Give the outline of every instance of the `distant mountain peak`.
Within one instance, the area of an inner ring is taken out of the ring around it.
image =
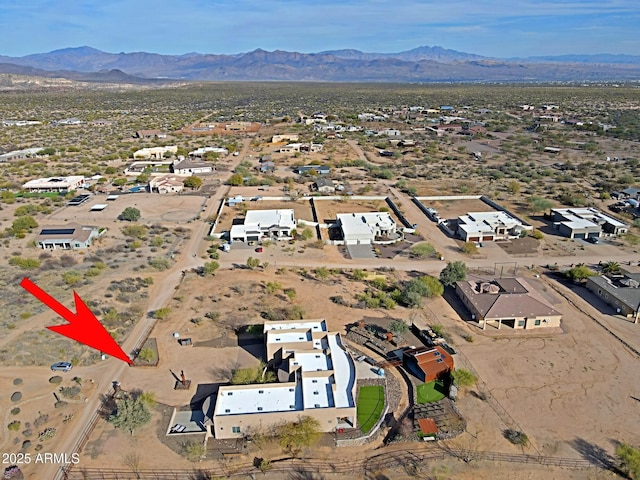
[[[510,82],[559,80],[564,81],[586,81],[608,79],[636,79],[640,77],[640,56],[620,55],[579,55],[530,59],[499,59],[433,46],[424,45],[403,52],[393,53],[369,53],[351,49],[304,53],[280,50],[268,51],[258,47],[252,51],[233,55],[189,53],[178,55],[167,55],[145,52],[109,53],[87,46],[72,47],[17,58],[0,56],[0,61],[12,65],[3,67],[8,70],[16,71],[17,66],[34,68],[49,72],[65,71],[68,77],[93,79],[89,74],[99,72],[94,81],[109,79],[136,82],[140,79],[125,78],[126,75],[149,78],[176,78],[188,80],[268,81],[319,81],[408,82],[453,81],[469,82],[502,81]]]
[[[92,47],[86,46],[81,46],[79,47],[70,47],[54,50],[47,53],[54,55],[60,54],[72,54],[82,56],[86,56],[106,53]]]

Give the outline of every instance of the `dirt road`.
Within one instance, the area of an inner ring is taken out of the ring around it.
[[[198,267],[203,264],[203,260],[197,255],[210,228],[209,222],[202,221],[193,229],[191,237],[173,266],[162,279],[153,286],[150,293],[150,302],[148,308],[148,314],[140,321],[136,325],[126,340],[121,346],[125,352],[132,352],[144,334],[156,321],[151,315],[156,310],[166,304],[175,290],[175,286],[180,283],[183,271]],[[101,396],[108,393],[111,389],[114,379],[126,384],[127,374],[130,367],[124,362],[112,358],[107,360],[97,368],[92,367],[91,374],[98,385],[95,393],[87,402],[83,411],[74,418],[73,427],[64,438],[57,438],[58,443],[52,452],[70,454],[75,451],[74,447],[100,405]],[[57,479],[62,478],[61,470],[58,465],[50,464],[39,466],[38,471],[27,471],[33,479],[53,478]],[[215,213],[226,191],[226,186],[221,186],[207,201],[201,216],[202,220]],[[230,156],[228,165],[231,171],[243,160],[249,151],[250,139],[244,139],[243,147],[239,156]]]

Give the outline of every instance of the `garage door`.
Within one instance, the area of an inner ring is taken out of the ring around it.
[[[467,241],[470,242],[476,242],[480,241],[480,237],[468,237]]]
[[[575,233],[574,236],[575,239],[585,239],[585,233]]]

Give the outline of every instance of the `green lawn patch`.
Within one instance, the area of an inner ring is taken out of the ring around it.
[[[364,386],[360,388],[357,405],[357,420],[361,431],[366,434],[370,431],[379,419],[384,407],[385,401],[384,390],[384,386]]]
[[[417,388],[417,403],[420,404],[431,403],[436,402],[443,399],[446,395],[446,390],[443,382],[435,380],[431,382],[420,385]]]

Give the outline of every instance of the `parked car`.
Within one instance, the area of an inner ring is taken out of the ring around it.
[[[596,237],[589,237],[585,240],[588,242],[594,244],[598,244],[599,242],[598,238]]]
[[[456,354],[456,350],[448,344],[445,343],[441,345],[443,349],[452,355]]]
[[[257,247],[255,250],[255,252],[260,253],[264,252],[263,251],[263,247]]]
[[[51,365],[51,370],[54,371],[60,371],[67,372],[71,370],[73,365],[69,362],[58,362]]]

